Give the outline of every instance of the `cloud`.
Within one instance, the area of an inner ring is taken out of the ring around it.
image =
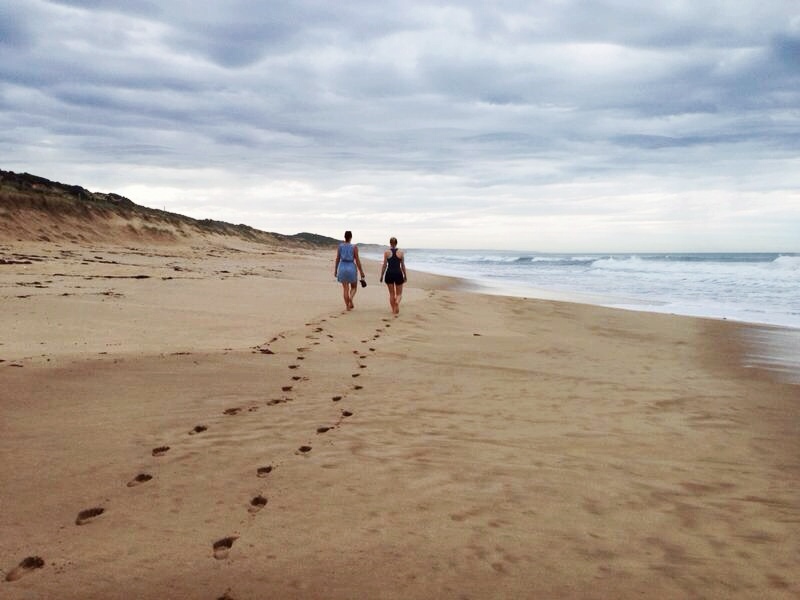
[[[9,4],[0,4],[0,47],[2,47],[7,51],[10,49],[24,49],[29,47],[33,37],[31,27],[31,22],[26,11],[17,6]]]
[[[797,75],[800,75],[800,23],[789,32],[782,32],[777,34],[772,38],[770,46],[771,54],[786,70],[795,75],[795,83]]]
[[[621,0],[435,4],[416,2],[235,1],[230,2],[61,0],[12,3],[0,1],[0,155],[12,158],[3,165],[105,191],[130,192],[137,202],[284,231],[314,230],[335,235],[351,221],[382,239],[393,222],[403,227],[406,238],[418,235],[418,245],[445,246],[466,238],[470,227],[481,226],[484,245],[525,247],[525,231],[538,226],[562,232],[561,246],[585,240],[616,242],[620,230],[645,221],[685,244],[691,237],[678,232],[702,228],[703,218],[690,227],[673,201],[683,195],[725,216],[732,209],[722,199],[746,193],[771,223],[797,223],[797,208],[778,199],[798,187],[800,13],[778,1],[641,3]],[[653,239],[651,233],[628,236],[632,249]],[[742,229],[731,225],[730,248],[736,248]],[[644,198],[648,219],[639,217]]]

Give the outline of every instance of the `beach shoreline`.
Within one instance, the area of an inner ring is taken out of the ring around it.
[[[674,312],[665,302],[635,300],[612,295],[575,291],[553,290],[535,286],[519,281],[492,282],[479,278],[467,278],[452,273],[447,275],[431,266],[423,266],[421,271],[436,276],[454,278],[458,288],[466,292],[517,298],[592,305],[618,310],[671,315],[727,322],[740,325],[739,334],[744,340],[741,346],[741,364],[783,382],[800,384],[800,327],[757,320],[746,317],[737,318],[725,316],[716,316],[697,311]]]
[[[274,249],[254,244],[198,240],[191,246],[24,244],[4,245],[8,257],[28,254],[34,261],[0,266],[3,335],[0,356],[0,410],[4,523],[0,544],[3,574],[20,576],[0,584],[4,598],[207,598],[334,598],[541,597],[556,598],[795,597],[800,516],[798,414],[799,386],[782,383],[742,364],[747,327],[736,323],[567,303],[467,293],[455,281],[411,270],[399,318],[392,317],[373,261],[366,265],[368,288],[358,290],[355,311],[345,312],[332,272],[334,252]],[[42,557],[42,567],[19,565],[28,557]]]
[[[562,254],[476,250],[435,250],[415,249],[407,251],[410,264],[433,273],[465,278],[473,288],[486,293],[592,304],[614,308],[728,320],[753,324],[800,329],[800,317],[796,312],[793,292],[799,284],[800,256],[790,253],[746,253]]]

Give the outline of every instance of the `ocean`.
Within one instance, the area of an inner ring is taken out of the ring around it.
[[[749,358],[751,365],[771,368],[787,379],[800,383],[800,253],[663,253],[621,254],[553,254],[533,252],[410,249],[405,251],[407,268],[438,274],[456,276],[467,280],[479,291],[496,294],[570,301],[634,310],[733,320],[767,327],[755,328],[749,342],[753,350]],[[365,257],[381,259],[379,255],[364,253]]]

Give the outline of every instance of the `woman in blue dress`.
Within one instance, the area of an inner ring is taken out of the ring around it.
[[[343,297],[347,310],[352,310],[354,307],[353,299],[357,291],[358,278],[356,268],[357,267],[363,281],[365,275],[359,257],[358,248],[351,243],[352,234],[349,230],[344,233],[344,242],[340,243],[337,250],[334,269],[334,275],[338,281],[342,284],[343,293]]]

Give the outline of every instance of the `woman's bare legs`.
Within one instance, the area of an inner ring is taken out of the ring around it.
[[[397,310],[396,299],[396,290],[394,284],[388,283],[387,287],[389,295],[389,301],[392,312],[396,314]]]
[[[395,285],[396,289],[395,296],[395,308],[394,313],[399,315],[400,303],[402,299],[403,283]]]
[[[399,305],[402,298],[402,284],[387,284],[389,295],[389,300],[392,311],[395,314],[399,314]]]
[[[347,310],[351,310],[353,307],[350,290],[350,285],[352,284],[346,283],[342,283],[343,295],[344,302]]]
[[[354,308],[354,305],[353,300],[355,296],[358,289],[358,284],[356,283],[351,283],[349,284],[350,288],[350,309]]]

